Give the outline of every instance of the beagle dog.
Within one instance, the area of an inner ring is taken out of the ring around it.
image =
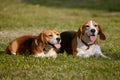
[[[63,53],[65,50],[68,54],[72,54],[78,56],[85,57],[96,56],[100,56],[105,58],[109,58],[107,56],[103,55],[102,51],[101,51],[100,47],[97,42],[97,37],[99,34],[100,39],[105,40],[106,38],[99,24],[94,21],[91,20],[85,23],[79,28],[77,32],[75,31],[65,31],[60,34],[61,36],[61,47],[59,51],[61,53]]]
[[[57,57],[57,53],[58,49],[62,46],[60,44],[61,40],[59,32],[55,30],[45,30],[41,32],[39,36],[24,36],[17,38],[10,43],[7,48],[5,52],[5,53],[10,54],[16,55],[17,54],[26,54],[24,55],[28,54],[31,54],[36,57],[51,57],[55,58]]]

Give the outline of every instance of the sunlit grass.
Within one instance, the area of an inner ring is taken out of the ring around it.
[[[29,0],[12,0],[14,1],[6,0],[1,0],[0,7],[0,65],[0,79],[3,80],[22,80],[20,79],[27,80],[29,79],[32,80],[65,80],[115,80],[120,79],[120,49],[119,51],[120,43],[120,26],[120,18],[119,20],[120,15],[118,1],[117,3],[112,0],[108,0],[104,1],[100,0],[101,3],[92,4],[90,3],[95,2],[95,0],[91,1],[88,1],[90,5],[86,5],[87,1],[85,0],[86,1],[81,0],[81,2],[82,3],[76,3],[80,1],[76,0],[75,4],[74,2],[73,4],[73,0],[68,1],[66,0],[59,0],[61,1],[56,0],[52,2],[45,0],[47,3],[46,2],[45,4],[43,0],[37,2],[37,0],[31,1],[33,0],[27,1]],[[103,31],[105,34],[107,39],[105,41],[99,40],[99,43],[105,55],[111,57],[111,60],[109,60],[101,58],[96,58],[92,57],[87,59],[73,56],[68,56],[65,54],[58,54],[58,56],[56,59],[48,58],[35,58],[31,56],[25,56],[19,55],[15,56],[11,55],[4,55],[3,52],[11,40],[15,39],[17,37],[24,35],[39,35],[39,33],[45,29],[47,29],[51,28],[56,29],[60,32],[67,30],[77,30],[85,21],[93,19],[94,20],[100,24],[103,29]],[[110,4],[108,6],[103,3],[104,2],[106,2]],[[101,8],[100,4],[104,5]],[[114,2],[113,4],[111,3]]]

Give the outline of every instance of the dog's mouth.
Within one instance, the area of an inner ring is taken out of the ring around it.
[[[56,43],[55,45],[54,43],[54,47],[57,49],[59,49],[61,47],[60,43]]]
[[[54,44],[48,43],[48,44],[57,49],[60,49],[61,46],[60,43],[56,43]]]
[[[87,34],[88,37],[91,42],[95,42],[97,38],[98,37],[94,34]]]
[[[90,37],[89,35],[89,39],[93,42],[95,42],[97,38],[95,35],[91,35]]]
[[[61,48],[60,42],[61,44],[61,39],[59,38],[54,39],[56,40],[52,40],[47,43],[57,49]]]

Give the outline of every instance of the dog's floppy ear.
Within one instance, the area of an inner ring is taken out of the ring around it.
[[[39,44],[37,38],[36,40],[35,38],[34,42],[38,47]]]
[[[79,26],[81,27],[79,28],[77,34],[78,32],[78,36],[81,40],[82,39],[82,35],[84,35],[84,30],[85,26],[84,28],[85,25],[81,25],[83,26]]]
[[[41,32],[39,36],[38,35],[38,40],[43,43],[45,43],[43,44],[47,43],[46,37],[45,33]]]
[[[100,39],[103,40],[107,39],[106,38],[102,30],[100,25],[98,25],[99,30],[98,34],[100,35]]]
[[[39,36],[37,36],[37,37],[34,41],[34,45],[36,46],[40,46],[42,49],[46,43],[46,40],[45,35],[42,31],[42,34],[41,32]]]

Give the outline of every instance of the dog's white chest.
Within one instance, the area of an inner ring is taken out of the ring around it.
[[[84,45],[80,46],[78,44],[77,51],[78,51],[77,56],[87,57],[92,56],[95,54],[95,45],[90,46],[88,50],[88,47]]]
[[[51,57],[56,58],[57,57],[57,53],[56,52],[52,47],[46,54],[47,57]]]
[[[95,44],[91,45],[88,49],[88,46],[87,46],[83,43],[79,41],[78,40],[77,51],[77,56],[88,57],[93,56],[99,54],[101,54],[102,53],[100,48],[99,45]]]

